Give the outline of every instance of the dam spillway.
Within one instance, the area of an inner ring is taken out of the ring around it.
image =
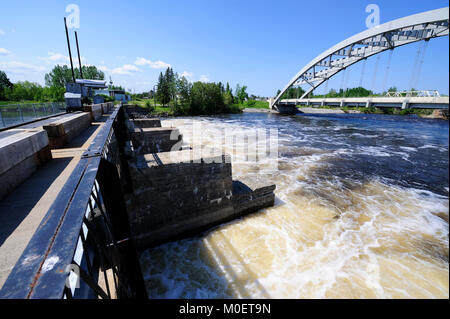
[[[176,163],[163,152],[192,152],[189,146],[181,146],[182,136],[178,135],[176,139],[171,138],[176,129],[162,128],[156,119],[145,120],[133,119],[133,111],[121,106],[112,108],[101,105],[94,105],[84,109],[85,113],[75,113],[44,123],[35,122],[34,128],[46,134],[44,139],[45,149],[52,149],[49,163],[39,163],[19,187],[26,188],[28,181],[41,172],[40,164],[49,170],[56,165],[55,159],[73,156],[72,161],[66,160],[56,172],[45,181],[49,194],[45,204],[31,214],[33,208],[24,209],[22,220],[4,224],[4,241],[1,247],[2,255],[16,249],[2,266],[2,279],[4,283],[0,294],[2,298],[137,298],[146,296],[136,252],[159,243],[196,234],[218,224],[271,205],[274,201],[273,186],[236,188],[231,176],[231,163],[220,164],[221,169],[199,157],[200,163]],[[163,173],[171,175],[171,192],[167,199],[182,203],[176,210],[160,197],[168,193],[157,185],[157,180],[169,180]],[[143,158],[157,155],[158,151],[167,160],[156,165],[139,166]],[[81,288],[67,287],[66,281],[74,272],[82,283]],[[149,179],[140,179],[138,174],[133,174],[133,163],[139,163],[137,171],[148,171]],[[4,207],[18,198],[11,191],[4,199]],[[222,185],[217,191],[223,193],[218,197],[209,181],[210,177],[216,178],[215,186]],[[187,175],[186,165],[190,171],[195,167],[199,168],[197,174]],[[154,195],[138,199],[140,193],[149,191]],[[196,198],[191,195],[200,190],[205,196]],[[238,201],[232,201],[233,189],[240,191],[235,191]],[[35,194],[34,202],[39,202],[41,194]],[[221,209],[215,210],[215,203],[221,203]],[[177,190],[172,188],[180,183],[184,185]],[[34,187],[43,182],[38,177]],[[2,212],[2,219],[8,220],[6,213]],[[115,247],[112,251],[104,245]]]

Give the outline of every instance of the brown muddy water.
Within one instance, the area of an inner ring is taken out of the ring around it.
[[[411,117],[357,114],[281,116],[277,114],[247,114],[212,117],[180,118],[163,121],[163,126],[175,126],[181,129],[186,143],[222,149],[232,156],[233,179],[250,178],[277,184],[275,206],[218,227],[198,237],[172,242],[141,253],[141,263],[150,298],[449,298],[449,177],[449,128],[448,121],[428,120]],[[275,156],[258,156],[256,161],[251,158],[255,150],[249,144],[261,146],[269,142],[279,148]],[[251,135],[257,130],[266,130],[267,141],[242,138]],[[222,138],[227,133],[241,138]]]

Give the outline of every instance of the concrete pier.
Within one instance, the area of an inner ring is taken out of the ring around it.
[[[148,128],[161,127],[161,124],[160,119],[156,118],[141,118],[137,119],[134,119],[130,120],[134,125],[137,128]]]
[[[211,227],[266,207],[273,206],[275,185],[248,185],[232,180],[231,158],[225,154],[214,157],[201,155],[203,154],[221,154],[221,152],[201,152],[201,150],[192,150],[190,146],[183,144],[182,135],[177,128],[162,127],[159,119],[142,117],[135,107],[125,107],[127,132],[133,148],[127,152],[132,159],[128,162],[133,191],[125,197],[133,236],[139,249],[144,249],[164,242],[197,234]]]
[[[25,180],[46,162],[52,158],[49,145],[49,141],[46,132],[40,129],[31,130],[15,129],[0,133],[0,199],[2,198]]]
[[[142,154],[165,152],[180,150],[182,145],[182,136],[177,128],[172,128],[154,127],[152,128],[135,128],[132,134],[132,139],[133,147],[137,150]]]
[[[103,113],[103,109],[101,104],[93,104],[95,105],[91,105],[83,106],[83,111],[89,113],[91,118],[91,122],[99,119]]]
[[[134,162],[130,164],[130,173],[133,183],[134,192],[127,200],[132,232],[136,236],[138,247],[143,248],[172,239],[181,235],[224,219],[233,213],[233,208],[231,200],[232,190],[231,167],[230,158],[226,155],[215,160],[219,163],[210,163],[214,158],[202,158],[200,154],[191,150],[168,152],[138,156]]]
[[[201,152],[193,150],[179,151],[140,155],[130,164],[130,173],[134,191],[126,199],[133,237],[134,235],[138,249],[144,249],[164,242],[198,234],[212,227],[256,211],[263,208],[273,206],[275,185],[253,185],[249,186],[241,182],[232,180],[232,171],[231,160],[228,155],[213,157],[202,157]]]
[[[54,122],[43,126],[43,128],[47,133],[49,140],[49,144],[52,149],[61,148],[89,127],[91,123],[91,117],[89,113],[81,112],[72,116],[57,120]]]

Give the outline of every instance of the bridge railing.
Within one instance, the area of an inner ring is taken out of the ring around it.
[[[65,112],[66,106],[65,102],[51,102],[47,103],[26,103],[16,104],[0,105],[0,128],[3,128],[45,117]]]
[[[0,298],[28,299],[93,298],[143,298],[147,296],[136,252],[130,231],[123,194],[130,187],[126,160],[123,153],[124,142],[124,121],[123,108],[120,106],[115,109],[98,134],[89,148],[84,154],[52,205],[7,279],[0,293]]]
[[[386,97],[439,97],[441,96],[437,90],[420,90],[418,91],[405,91],[391,92],[387,92],[385,96]]]

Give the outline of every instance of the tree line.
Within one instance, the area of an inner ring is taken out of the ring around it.
[[[170,106],[173,110],[175,114],[190,115],[233,113],[240,112],[239,105],[248,99],[247,86],[241,86],[238,84],[234,94],[228,82],[225,86],[220,82],[216,83],[212,82],[207,83],[198,81],[193,83],[189,82],[184,76],[180,76],[169,67],[164,73],[161,72],[158,78],[157,88],[153,95],[155,99],[164,106]]]
[[[13,101],[17,102],[24,101],[49,102],[64,102],[65,85],[69,82],[73,82],[71,69],[65,65],[61,66],[57,64],[49,73],[45,74],[45,86],[43,86],[38,83],[27,81],[20,81],[16,83],[12,83],[4,71],[0,71],[0,101]],[[104,73],[96,68],[95,66],[82,66],[83,77],[89,79],[104,80]],[[80,73],[79,68],[74,68],[75,78],[80,78]]]

